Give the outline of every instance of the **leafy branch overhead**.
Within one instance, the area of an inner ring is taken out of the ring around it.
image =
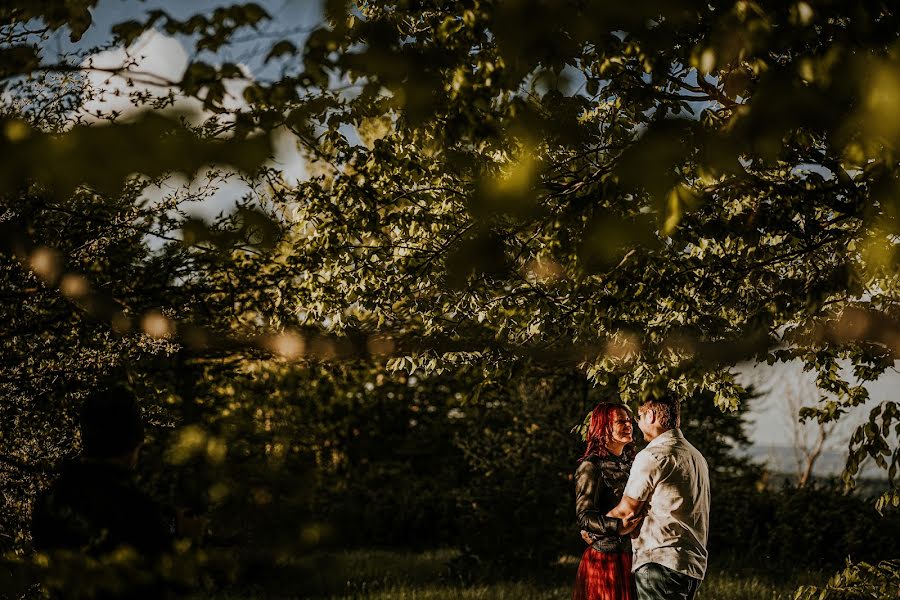
[[[494,373],[520,361],[577,364],[594,384],[616,388],[628,399],[666,392],[686,398],[705,392],[723,409],[736,407],[742,392],[728,368],[736,362],[802,360],[837,399],[812,408],[804,416],[828,421],[869,400],[863,384],[890,369],[900,349],[897,258],[900,65],[896,55],[900,13],[883,2],[833,3],[638,1],[620,4],[549,0],[421,2],[325,2],[327,22],[304,37],[270,36],[248,70],[216,57],[240,31],[262,31],[268,15],[252,3],[181,20],[160,11],[116,27],[117,40],[127,46],[153,27],[193,45],[193,61],[169,90],[202,103],[205,120],[198,127],[150,115],[131,124],[75,127],[51,132],[9,109],[4,117],[2,185],[8,208],[31,233],[33,244],[68,251],[51,230],[35,226],[48,212],[23,213],[14,194],[29,183],[57,197],[45,206],[59,209],[87,188],[114,204],[134,172],[153,178],[214,163],[246,171],[254,182],[239,211],[209,225],[173,210],[134,212],[122,204],[115,218],[146,225],[162,239],[166,286],[118,291],[147,299],[140,308],[198,328],[192,351],[263,348],[289,358],[388,357],[394,367],[433,371],[475,361]],[[82,11],[63,18],[43,4],[1,12],[3,34],[16,43],[0,55],[6,87],[67,68],[45,63],[21,32],[34,19],[53,29],[70,22],[74,36]],[[896,491],[900,427],[893,404],[874,407],[870,423],[853,438],[846,482],[866,455],[885,467]],[[307,177],[296,183],[269,159],[269,136],[277,134],[303,150]],[[226,82],[241,80],[240,108],[228,107]],[[161,259],[148,252],[129,269],[157,268]],[[91,275],[115,280],[114,262]],[[849,363],[856,381],[841,376]]]

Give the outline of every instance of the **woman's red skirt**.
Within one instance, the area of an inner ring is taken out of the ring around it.
[[[582,556],[576,578],[573,594],[573,600],[637,600],[634,578],[632,571],[632,557],[630,552],[604,553],[587,546]]]

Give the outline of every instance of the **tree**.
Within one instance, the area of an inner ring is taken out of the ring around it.
[[[300,314],[300,326],[374,338],[374,348],[394,352],[393,366],[436,368],[473,359],[496,367],[524,357],[580,366],[597,385],[615,383],[626,398],[666,391],[684,397],[706,391],[720,407],[733,406],[740,394],[728,367],[739,358],[774,361],[798,358],[819,373],[818,386],[838,397],[807,413],[826,422],[868,399],[862,384],[893,364],[895,263],[892,257],[894,163],[892,117],[883,100],[891,94],[896,66],[889,51],[897,15],[876,3],[864,3],[851,20],[837,5],[784,7],[776,3],[639,3],[626,11],[572,1],[566,11],[538,2],[368,3],[350,17],[333,8],[330,23],[309,36],[301,63],[284,63],[302,85],[296,99],[254,102],[259,119],[275,110],[319,159],[331,165],[330,174],[275,195],[274,202],[300,203],[282,241],[285,257],[281,280],[291,276],[290,303]],[[896,466],[899,454],[886,443],[897,423],[896,403],[876,407],[871,428],[855,435],[847,482],[864,454]],[[837,367],[842,358],[854,364],[858,385],[842,380]],[[279,84],[256,84],[249,95],[269,98]],[[354,143],[351,125],[369,146]],[[333,80],[351,88],[324,89]]]
[[[804,406],[812,405],[819,401],[818,391],[813,384],[800,379],[795,379],[784,386],[785,423],[793,446],[796,465],[797,487],[805,487],[813,475],[815,466],[824,450],[837,449],[849,443],[849,435],[845,433],[847,427],[837,428],[845,423],[834,421],[806,423],[800,420],[798,416]]]
[[[158,10],[115,27],[116,42],[127,45],[150,27],[184,36],[198,51],[172,93],[198,100],[211,115],[200,127],[154,117],[107,127],[50,127],[40,111],[4,106],[3,167],[0,186],[7,212],[6,252],[20,291],[32,300],[43,245],[68,258],[67,239],[39,228],[46,211],[22,211],[24,193],[49,194],[64,209],[88,193],[98,207],[138,201],[120,193],[125,176],[138,171],[151,177],[212,162],[248,169],[264,183],[245,210],[208,226],[176,216],[157,217],[178,240],[165,243],[159,259],[139,243],[116,255],[135,259],[84,269],[99,281],[135,281],[126,274],[164,264],[164,289],[142,284],[133,293],[157,290],[127,312],[169,337],[155,344],[189,349],[188,362],[210,355],[255,355],[268,349],[294,359],[380,358],[392,368],[436,372],[465,363],[481,365],[488,376],[526,359],[553,368],[578,368],[595,385],[614,387],[629,401],[652,394],[710,398],[720,408],[736,407],[742,393],[729,368],[738,360],[800,360],[818,373],[817,386],[835,397],[802,414],[827,423],[868,400],[864,385],[895,364],[899,341],[896,254],[899,122],[893,105],[900,88],[897,11],[880,2],[828,3],[637,1],[625,6],[587,1],[399,0],[325,4],[326,21],[303,41],[276,38],[262,55],[275,75],[252,77],[214,54],[242,27],[258,27],[268,15],[253,3],[181,20]],[[66,25],[77,38],[89,23],[88,1],[54,9],[48,4],[14,4],[2,11],[4,98],[17,98],[37,76],[82,72],[78,63],[44,63],[34,37]],[[887,401],[873,408],[868,422],[854,433],[844,479],[849,486],[866,455],[888,472],[890,487],[877,506],[898,505],[900,406]],[[77,334],[134,349],[142,338],[104,333],[126,313],[114,307],[127,290],[90,285],[101,292],[68,304],[55,293],[65,279],[48,278],[41,291],[69,319],[95,318]],[[256,170],[266,152],[265,135],[277,130],[291,133],[323,173],[292,187],[270,169]],[[246,83],[240,109],[225,108],[226,81]],[[96,145],[113,150],[118,160],[101,166],[85,158]],[[130,154],[122,136],[139,139],[152,153]],[[854,385],[840,376],[840,360],[853,365]],[[46,170],[43,158],[53,151],[63,159]]]

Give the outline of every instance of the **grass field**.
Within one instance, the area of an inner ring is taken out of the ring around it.
[[[299,566],[304,574],[306,592],[299,596],[290,591],[291,585],[277,586],[281,592],[273,596],[270,591],[249,594],[235,593],[226,596],[229,600],[248,597],[283,598],[310,597],[310,590],[314,591],[312,597],[333,600],[368,598],[386,600],[448,600],[452,599],[529,600],[567,599],[571,597],[571,587],[577,567],[577,557],[564,557],[553,569],[527,580],[468,584],[452,578],[447,564],[458,554],[450,549],[418,553],[407,553],[378,550],[366,550],[327,554],[305,559]],[[817,573],[801,572],[774,576],[733,563],[724,562],[712,565],[698,595],[698,600],[762,600],[790,598],[798,585],[823,583],[827,576]]]

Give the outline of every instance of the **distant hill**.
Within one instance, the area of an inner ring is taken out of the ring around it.
[[[796,474],[797,468],[795,451],[792,446],[774,445],[754,445],[741,452],[742,456],[748,456],[756,462],[765,466],[773,473],[791,475]],[[845,451],[829,450],[824,450],[816,461],[813,473],[816,477],[826,478],[839,476],[844,468],[847,455]],[[865,460],[861,466],[859,477],[879,479],[886,479],[886,473],[877,467],[871,460]]]
[[[785,482],[794,483],[796,476],[796,461],[793,446],[757,445],[746,449],[740,454],[750,457],[753,461],[766,467],[771,472],[770,484],[777,487]],[[886,473],[869,460],[862,464],[855,492],[864,497],[880,495],[888,486]],[[846,453],[832,450],[822,452],[814,467],[813,477],[818,481],[835,480],[842,472],[846,458]]]

